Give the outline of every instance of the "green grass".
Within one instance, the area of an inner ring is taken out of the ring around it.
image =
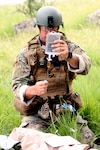
[[[16,6],[11,6],[9,5],[3,6],[1,4],[0,9],[0,37],[3,37],[1,38],[11,36],[13,35],[13,26],[17,23],[25,19],[25,16],[22,14],[16,12]]]
[[[63,0],[63,2],[61,1],[57,1],[56,5],[62,12],[64,20],[64,23],[65,27],[60,29],[65,32],[68,38],[69,39],[77,43],[83,47],[88,55],[90,56],[92,61],[92,65],[90,71],[88,75],[84,76],[79,75],[75,81],[74,79],[74,87],[75,91],[79,92],[81,96],[83,104],[83,108],[81,109],[80,109],[79,113],[83,115],[84,119],[87,119],[89,125],[96,135],[100,134],[100,116],[99,118],[100,110],[100,81],[99,77],[100,65],[100,56],[99,52],[100,46],[100,28],[95,25],[91,25],[86,23],[85,20],[86,16],[100,7],[100,1],[94,0],[88,0],[88,2],[85,0],[78,1],[76,0],[71,1],[69,0]],[[12,130],[15,127],[20,125],[21,118],[19,113],[14,109],[13,104],[13,94],[11,88],[11,78],[12,74],[13,64],[15,57],[21,48],[35,35],[37,31],[34,31],[34,33],[22,33],[18,35],[14,35],[13,32],[13,25],[25,19],[25,16],[16,12],[16,7],[14,6],[0,6],[0,41],[1,39],[0,46],[0,134],[9,134]],[[77,129],[76,123],[74,117],[71,121],[68,117],[68,113],[67,116],[63,115],[63,117],[58,119],[58,122],[56,127],[61,135],[70,135],[77,139],[78,137],[76,132],[74,132],[74,133],[69,130],[69,127],[75,130],[76,131]],[[52,128],[49,128],[50,132],[54,133],[55,131],[54,127],[50,127]],[[65,126],[64,124],[63,122],[65,122]]]

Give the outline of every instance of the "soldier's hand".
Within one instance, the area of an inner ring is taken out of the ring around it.
[[[38,96],[45,94],[47,91],[48,85],[48,81],[39,81],[37,82],[36,83],[36,84],[32,86],[30,86],[26,89],[25,94],[24,96],[28,99],[30,99],[35,96],[37,95]]]
[[[34,92],[36,93],[34,94],[39,96],[44,94],[47,93],[48,83],[48,81],[40,81],[36,82],[36,83],[34,87],[35,92],[34,90]]]
[[[54,52],[58,53],[55,55],[60,56],[62,57],[62,59],[66,60],[67,57],[68,59],[68,46],[66,42],[62,40],[58,40],[54,41],[54,44],[52,45],[53,51]]]

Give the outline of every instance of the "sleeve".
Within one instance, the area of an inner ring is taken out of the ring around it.
[[[84,74],[82,75],[88,74],[89,71],[91,66],[91,59],[90,59],[88,55],[87,57],[87,55],[83,49],[84,48],[82,48],[78,45],[72,42],[68,42],[68,47],[69,51],[71,51],[74,55],[75,53],[79,60],[79,68],[75,69],[72,68],[68,62],[67,65],[68,63],[68,67],[69,71],[74,72],[78,74]]]
[[[19,53],[16,58],[16,60],[14,64],[12,75],[12,90],[14,94],[14,96],[18,97],[25,105],[29,105],[27,104],[30,103],[31,103],[32,99],[28,101],[28,103],[27,102],[24,96],[25,92],[29,85],[29,83],[31,83],[30,75],[31,67],[28,63],[28,59],[26,55],[27,51],[27,48],[23,48],[25,49],[22,49]]]

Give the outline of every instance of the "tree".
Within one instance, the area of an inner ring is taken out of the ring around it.
[[[42,6],[47,5],[51,5],[55,2],[54,1],[48,2],[45,1],[47,0],[26,0],[23,4],[19,4],[17,7],[17,11],[23,13],[23,14],[32,18],[35,14],[38,9]]]

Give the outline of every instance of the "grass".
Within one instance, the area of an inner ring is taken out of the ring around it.
[[[14,35],[13,34],[13,26],[17,23],[25,19],[25,16],[22,14],[16,12],[16,6],[8,5],[2,6],[1,4],[0,9],[0,17],[1,21],[0,28],[0,37],[3,37],[1,38],[6,37]]]
[[[69,0],[63,0],[63,4],[62,1],[57,1],[56,5],[62,12],[64,20],[65,27],[60,29],[65,32],[68,38],[82,46],[85,50],[87,54],[91,57],[92,63],[92,65],[89,73],[87,76],[83,76],[79,75],[75,81],[74,79],[74,89],[79,93],[80,93],[83,103],[83,108],[78,112],[85,117],[83,118],[88,120],[89,125],[96,135],[100,134],[100,120],[99,116],[100,112],[100,82],[99,78],[100,64],[100,57],[99,53],[100,45],[100,28],[95,25],[92,25],[88,24],[84,21],[86,17],[89,13],[91,13],[97,9],[100,5],[100,1],[94,0],[89,0],[87,4],[87,0],[81,0],[80,2],[76,0],[71,1]],[[0,134],[9,134],[12,130],[15,127],[20,125],[21,118],[19,113],[14,109],[13,104],[13,94],[11,88],[11,77],[13,66],[13,64],[15,57],[21,48],[35,35],[37,31],[34,31],[34,33],[22,33],[18,35],[14,35],[13,32],[13,25],[20,21],[25,20],[25,16],[16,12],[16,7],[14,6],[0,6],[0,18],[1,22],[0,27],[0,40],[1,38],[0,47],[0,102]],[[61,135],[70,135],[77,139],[77,134],[75,131],[74,133],[70,131],[70,128],[75,130],[77,129],[75,119],[70,120],[69,118],[69,114],[66,114],[67,116],[64,115],[60,118],[59,119],[56,127]],[[54,133],[56,131],[55,130],[52,126],[49,130]]]

